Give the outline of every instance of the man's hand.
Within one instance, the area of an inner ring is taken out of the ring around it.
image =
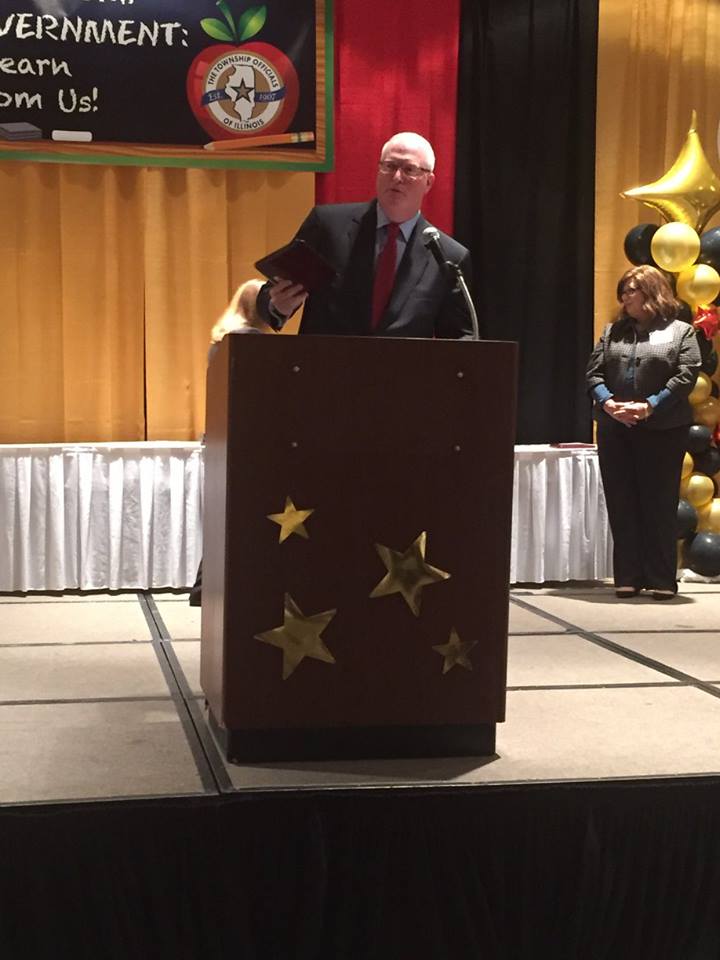
[[[289,317],[303,304],[308,295],[307,291],[299,284],[295,284],[287,280],[278,280],[271,285],[269,293],[270,303],[274,311],[282,317]]]

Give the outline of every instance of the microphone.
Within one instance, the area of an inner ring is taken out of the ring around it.
[[[447,262],[442,250],[439,231],[436,227],[430,225],[424,229],[422,234],[425,247],[430,251],[437,263],[443,273],[447,272]]]
[[[440,233],[436,227],[429,225],[422,232],[424,245],[430,252],[437,263],[442,274],[453,281],[454,291],[459,291],[462,295],[468,310],[472,325],[472,337],[475,341],[480,339],[477,315],[461,268],[459,264],[445,258],[440,241]]]

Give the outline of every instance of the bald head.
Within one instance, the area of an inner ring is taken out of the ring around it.
[[[425,138],[414,132],[401,132],[393,135],[384,145],[381,151],[381,159],[385,159],[386,154],[396,150],[403,152],[412,151],[418,154],[421,161],[421,165],[433,172],[435,164],[435,156],[432,146]]]
[[[424,197],[433,185],[435,159],[433,150],[429,142],[421,136],[412,132],[396,133],[382,148],[376,186],[378,201],[389,220],[398,223],[402,223],[412,218],[419,210]]]

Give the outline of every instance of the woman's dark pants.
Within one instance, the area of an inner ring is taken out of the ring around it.
[[[676,591],[677,545],[676,520],[682,464],[688,436],[688,425],[653,431],[641,425],[628,427],[614,420],[603,420],[598,425],[598,454],[610,525],[614,542],[614,576],[616,585]]]

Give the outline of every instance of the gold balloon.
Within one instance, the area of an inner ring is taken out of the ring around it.
[[[701,424],[713,430],[720,420],[720,403],[717,398],[709,397],[708,399],[698,404],[693,407],[693,414],[695,423]]]
[[[700,253],[701,241],[696,231],[686,223],[672,222],[659,227],[653,236],[651,242],[651,254],[656,264],[663,270],[677,272],[685,270],[695,263]]]
[[[705,373],[701,371],[698,375],[696,383],[688,398],[691,404],[695,405],[705,401],[710,397],[712,386],[712,382],[709,376]]]
[[[697,528],[698,532],[705,532],[720,533],[720,498],[715,497],[707,503],[696,509],[698,517],[698,523]]]
[[[690,476],[694,469],[694,462],[692,456],[687,451],[684,455],[682,467],[681,477],[683,480]]]
[[[714,493],[714,485],[711,478],[703,474],[694,473],[681,484],[681,492],[684,485],[685,491],[682,496],[697,509],[712,500]]]
[[[704,526],[708,521],[714,500],[714,499],[702,505],[695,508],[697,519],[696,528],[696,532],[707,532]]]
[[[720,291],[720,276],[714,268],[706,264],[696,264],[682,271],[677,278],[677,294],[679,298],[685,301],[695,309],[700,304],[706,304],[714,300]]]
[[[712,216],[720,207],[720,182],[706,159],[696,128],[696,113],[693,109],[690,128],[683,146],[674,164],[660,179],[652,183],[625,191],[620,195],[626,198],[639,200],[660,213],[667,222],[676,221],[688,224],[700,234]]]

